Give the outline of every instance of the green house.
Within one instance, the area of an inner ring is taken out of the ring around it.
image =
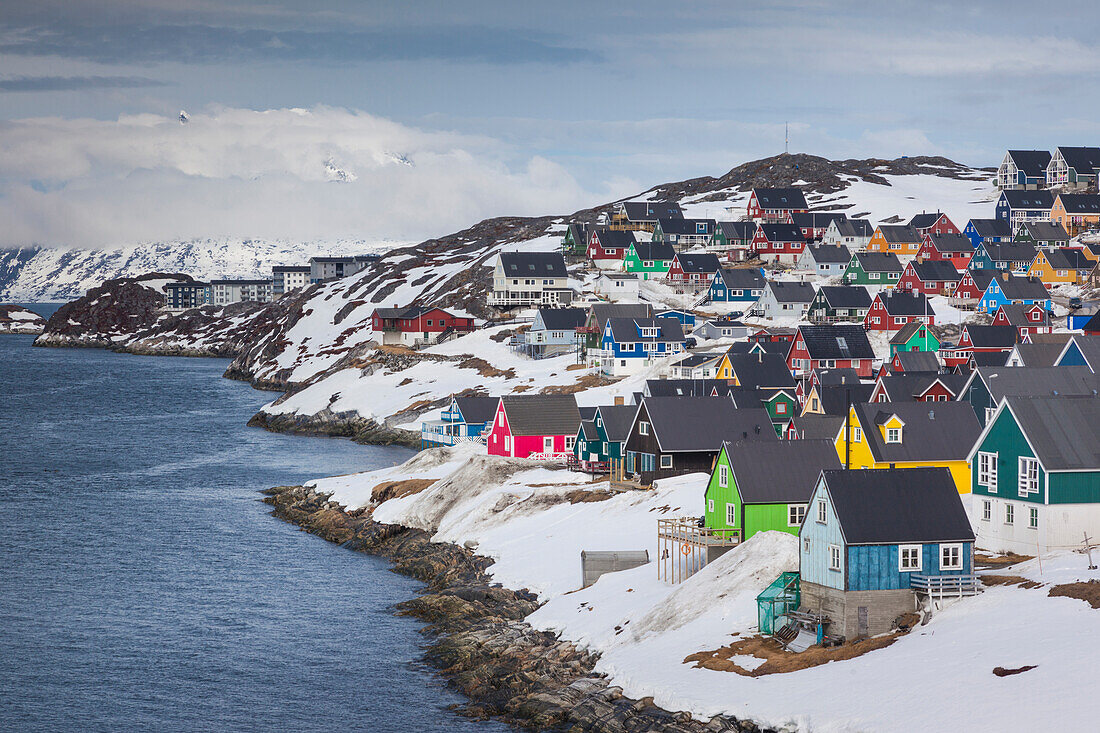
[[[973,499],[971,503],[978,546],[991,551],[1033,554],[1081,547],[1086,533],[1091,539],[1100,535],[1100,428],[1100,400],[1091,394],[1078,396],[1004,397],[968,455]]]
[[[919,321],[911,321],[890,338],[890,355],[891,359],[897,352],[918,351],[937,353],[940,347],[940,341],[925,324]]]
[[[806,511],[806,507],[822,470],[842,468],[832,440],[792,440],[769,443],[760,441],[731,443],[725,442],[718,456],[705,493],[704,526],[720,535],[738,537],[743,541],[760,532],[774,530],[797,535]],[[717,554],[729,548],[714,548]]]
[[[779,436],[783,438],[783,431],[792,416],[798,413],[798,403],[794,390],[776,389],[778,390],[762,390],[764,393],[761,400],[761,405],[766,409]]]
[[[570,223],[566,229],[562,242],[562,254],[569,255],[582,256],[586,254],[590,232],[589,225],[584,223]]]
[[[850,285],[894,285],[899,281],[904,268],[896,254],[892,253],[868,252],[857,252],[853,257],[847,268],[843,277],[844,283]]]
[[[643,280],[664,278],[668,271],[675,256],[675,251],[671,244],[656,242],[637,242],[630,246],[624,258],[624,270],[629,273],[636,273]]]
[[[637,408],[631,405],[598,406],[591,420],[582,420],[574,447],[574,456],[582,469],[603,472],[607,470],[607,465],[613,461],[620,461],[623,457],[623,446],[631,427]]]

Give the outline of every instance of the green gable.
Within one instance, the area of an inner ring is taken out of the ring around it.
[[[736,532],[740,529],[743,541],[760,532],[775,530],[797,535],[799,530],[799,519],[804,512],[805,504],[790,505],[785,503],[767,504],[744,504],[737,488],[736,479],[724,446],[717,459],[705,493],[704,525],[711,530]],[[791,506],[799,508],[792,514]],[[721,486],[724,475],[726,486]]]
[[[899,351],[924,351],[934,353],[938,352],[940,345],[940,341],[927,326],[921,326],[902,344],[890,343],[890,354],[891,358]]]
[[[981,439],[974,455],[971,473],[971,487],[974,494],[980,496],[992,496],[1019,501],[1026,501],[1042,504],[1043,500],[1044,475],[1041,466],[1039,479],[1040,493],[1020,496],[1018,489],[1018,460],[1021,456],[1034,458],[1035,456],[1010,410],[1004,408],[987,428],[985,436]],[[983,482],[987,477],[986,472],[980,471],[982,453],[995,455],[996,465],[996,484],[987,486]]]
[[[640,259],[633,244],[628,249],[624,258],[624,270],[629,273],[637,273],[641,275],[641,279],[646,280],[650,279],[650,274],[655,274],[663,276],[668,272],[671,264],[671,260],[660,260],[648,261],[648,264]]]

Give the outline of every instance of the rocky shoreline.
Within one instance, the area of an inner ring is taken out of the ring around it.
[[[671,712],[655,706],[651,699],[631,700],[593,670],[597,657],[550,633],[535,630],[522,620],[539,606],[537,598],[526,591],[513,591],[493,584],[485,571],[494,561],[452,544],[432,543],[427,532],[373,522],[368,509],[349,511],[327,497],[305,487],[277,487],[264,493],[273,515],[345,548],[384,557],[394,563],[394,570],[427,584],[418,597],[398,605],[398,613],[424,621],[431,641],[424,657],[446,677],[452,686],[469,699],[460,712],[477,719],[497,718],[526,729],[545,730],[594,731],[609,733],[658,730],[679,733],[742,731],[769,732],[750,722],[722,716],[703,722],[684,712]]]
[[[268,413],[260,410],[246,424],[251,427],[260,427],[271,432],[315,436],[348,438],[357,443],[375,445],[399,445],[414,448],[420,448],[421,437],[419,432],[383,426],[371,419],[365,419],[355,412],[337,413],[325,410],[312,415],[278,414]]]

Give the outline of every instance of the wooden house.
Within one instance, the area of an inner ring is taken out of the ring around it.
[[[869,221],[862,219],[847,219],[840,221],[834,221],[829,224],[822,238],[822,243],[828,245],[843,245],[853,252],[864,249],[874,233],[874,228]]]
[[[628,249],[623,261],[624,272],[638,275],[641,280],[662,279],[666,277],[676,253],[671,244],[655,242],[633,242]]]
[[[539,305],[568,305],[572,300],[573,292],[568,286],[568,276],[563,255],[559,252],[502,252],[497,256],[494,268],[492,289],[488,294],[487,302],[489,306],[504,308]]]
[[[960,374],[950,374],[933,371],[913,371],[879,375],[871,392],[870,403],[895,403],[908,402],[937,403],[948,402],[957,399],[968,377]],[[925,352],[899,352],[896,356],[930,355]],[[931,368],[931,363],[925,368]]]
[[[1045,188],[1047,169],[1052,157],[1049,151],[1039,150],[1009,150],[998,169],[997,176],[997,186],[1003,190],[1032,190]]]
[[[1062,342],[1040,342],[1034,343],[1029,340],[1016,343],[1006,360],[1006,366],[1013,367],[1052,367],[1063,349],[1070,334],[1044,334],[1047,336],[1066,337]],[[1040,333],[1039,338],[1045,336]]]
[[[669,377],[675,379],[708,380],[716,378],[718,368],[724,354],[721,350],[714,352],[685,352],[682,356],[673,359],[668,368]]]
[[[613,317],[630,318],[652,318],[654,313],[651,304],[601,303],[592,304],[588,309],[584,325],[576,330],[582,338],[582,349],[586,358],[586,362],[589,367],[599,367],[602,356],[601,345],[606,324],[608,319]]]
[[[850,405],[869,401],[875,385],[860,382],[841,384],[814,384],[810,386],[808,394],[803,404],[802,415],[818,414],[843,417],[848,412]],[[829,437],[831,441],[837,435],[835,431]]]
[[[810,498],[807,514],[799,533],[801,610],[825,615],[830,621],[825,631],[831,636],[853,639],[891,632],[897,618],[919,607],[918,594],[927,595],[937,589],[950,589],[952,595],[971,595],[980,591],[981,584],[973,574],[974,535],[962,503],[947,471],[935,468],[866,470],[862,471],[824,470]]]
[[[727,221],[723,222],[716,222],[712,239],[705,249],[717,253],[720,257],[728,262],[739,262],[749,258],[756,232],[757,225],[750,221]]]
[[[726,397],[653,397],[643,399],[639,406],[626,441],[626,473],[639,476],[643,484],[648,484],[657,478],[696,472],[710,472],[723,443],[740,441],[769,442],[779,441],[770,417],[762,407],[737,409],[732,400]]]
[[[791,214],[808,211],[808,206],[803,192],[797,188],[754,188],[748,201],[746,211],[748,219],[757,223],[782,223],[791,224]]]
[[[1023,223],[1031,221],[1049,221],[1054,201],[1054,194],[1048,190],[1036,190],[1032,191],[1018,190],[1003,190],[999,196],[995,208],[995,216],[1008,222],[1012,230],[1016,232]]]
[[[408,346],[412,347],[437,343],[453,336],[474,332],[476,327],[472,316],[458,312],[453,312],[432,306],[427,307],[414,305],[409,307],[375,308],[371,317],[373,331],[383,344]]]
[[[1000,244],[984,243],[977,248],[971,258],[968,269],[973,270],[988,269],[1006,271],[1025,271],[1034,259],[1037,250],[1033,244],[1021,241],[1015,241],[1007,244]]]
[[[1050,294],[1042,281],[1037,278],[1015,276],[1007,271],[1000,271],[998,277],[992,278],[977,306],[978,311],[993,314],[1002,305],[1009,303],[1015,303],[1025,305],[1039,304],[1044,310],[1050,310],[1051,306]]]
[[[923,243],[923,235],[916,229],[908,225],[879,225],[865,248],[867,253],[888,253],[896,255],[903,262],[914,258],[918,253]]]
[[[511,347],[529,358],[536,359],[548,358],[575,352],[582,338],[578,331],[584,324],[587,317],[587,310],[580,308],[540,308],[536,313],[533,323],[527,331],[516,334],[510,343]]]
[[[820,242],[828,229],[833,223],[838,223],[847,220],[846,214],[842,212],[796,212],[791,214],[791,223],[800,229],[806,242]]]
[[[652,240],[656,242],[662,242],[670,244],[678,251],[691,248],[704,246],[710,243],[715,229],[715,219],[689,219],[680,217],[658,219],[656,226],[653,231]]]
[[[610,218],[610,228],[614,229],[652,232],[655,228],[659,218],[683,218],[683,213],[678,203],[667,201],[629,201],[616,203],[612,210]]]
[[[752,254],[762,260],[793,264],[798,261],[806,247],[806,241],[803,237],[800,229],[796,225],[779,223],[758,225],[752,246]]]
[[[862,286],[823,286],[818,289],[808,308],[807,319],[812,323],[855,322],[862,323],[872,302],[871,297],[866,288]]]
[[[620,376],[634,374],[652,365],[658,359],[679,354],[685,349],[686,340],[681,322],[674,318],[623,318],[614,317],[606,319],[601,344],[600,369],[605,376]]]
[[[1051,222],[1026,222],[1020,227],[1012,241],[1026,243],[1037,248],[1057,248],[1069,246],[1070,237],[1062,225]]]
[[[1056,188],[1068,191],[1081,190],[1097,183],[1097,171],[1100,167],[1100,147],[1057,147],[1046,168],[1046,188],[1051,189]]]
[[[592,230],[586,252],[586,258],[597,267],[608,269],[620,270],[627,252],[635,241],[633,232],[625,230],[615,230],[607,228],[597,228]]]
[[[950,295],[954,290],[961,276],[952,261],[945,259],[924,259],[920,256],[908,262],[896,287],[897,292],[914,292],[929,295]]]
[[[1009,396],[1003,399],[973,446],[968,458],[972,466],[973,522],[983,548],[993,551],[1044,555],[1054,550],[1080,547],[1085,537],[1094,538],[1100,531],[1100,423],[1100,401],[1094,396],[1056,396],[1040,397]]]
[[[1094,374],[1100,374],[1100,337],[1080,334],[1074,334],[1069,340],[1055,363],[1059,366],[1087,366]]]
[[[924,292],[902,291],[884,291],[877,294],[863,322],[865,329],[872,331],[896,331],[911,322],[919,322],[926,325],[934,325],[936,315]]]
[[[1044,334],[1051,333],[1053,329],[1049,313],[1037,304],[1027,305],[1009,303],[1002,305],[997,310],[992,322],[993,326],[1011,326],[1017,329],[1017,340],[1022,341],[1032,334]]]
[[[1013,240],[1013,231],[1007,220],[996,218],[991,219],[971,219],[968,223],[963,232],[970,242],[972,251],[984,242],[997,243],[1006,243]]]
[[[485,429],[493,419],[499,404],[499,398],[475,395],[463,396],[452,396],[450,404],[440,412],[440,419],[423,421],[421,428],[421,448],[448,446],[464,443],[486,443]]]
[[[904,267],[897,255],[892,252],[856,252],[848,266],[843,277],[843,283],[851,285],[884,286],[893,287],[901,277]]]
[[[692,336],[704,340],[709,340],[725,338],[730,339],[746,339],[753,328],[734,317],[728,316],[722,316],[705,320],[693,331]]]
[[[891,358],[898,352],[923,351],[936,354],[940,347],[940,341],[928,326],[919,321],[912,321],[906,324],[891,337],[889,342]]]
[[[927,236],[917,258],[932,261],[946,261],[951,263],[958,272],[966,270],[975,252],[974,246],[969,238],[962,234],[933,234]]]
[[[743,541],[762,531],[779,531],[795,535],[799,533],[810,497],[822,470],[835,470],[841,467],[831,440],[812,440],[724,443],[711,474],[705,493],[704,525],[720,535],[736,536]]]
[[[789,349],[790,343],[786,341],[750,341],[744,342],[737,342],[730,345],[723,354],[723,360],[719,362],[716,378],[728,382],[732,387],[734,378],[733,364],[730,360],[733,356],[740,355],[777,354],[785,358],[786,354]]]
[[[946,366],[955,367],[966,365],[976,353],[1003,354],[1002,365],[1019,337],[1016,328],[1010,325],[983,325],[967,323],[963,325],[957,344],[952,347],[945,346],[941,355]]]
[[[1056,197],[1050,213],[1050,220],[1054,223],[1061,225],[1072,237],[1084,232],[1100,228],[1100,194],[1090,193],[1059,193]]]
[[[849,414],[849,426],[838,435],[835,445],[842,463],[853,468],[865,469],[894,467],[899,468],[936,467],[949,469],[960,494],[970,491],[970,478],[966,455],[982,429],[969,404],[957,401],[915,401],[877,402],[854,404]],[[900,377],[885,377],[882,379],[896,379]]]
[[[829,277],[843,275],[852,259],[852,253],[848,248],[842,245],[821,245],[808,245],[796,263],[796,269],[809,271],[820,277]]]
[[[852,368],[862,377],[871,377],[873,367],[874,353],[864,328],[860,325],[831,324],[827,325],[803,325],[798,327],[798,331],[787,355],[787,368],[796,376],[806,374],[817,369]]]
[[[695,292],[710,286],[714,275],[721,267],[718,257],[712,253],[686,253],[680,252],[675,255],[666,274],[665,279],[667,283],[677,289]]]
[[[923,237],[935,234],[957,234],[961,233],[957,226],[943,212],[923,212],[912,217],[908,226],[914,229]]]
[[[763,294],[750,311],[767,319],[784,318],[792,318],[800,320],[806,316],[810,304],[814,299],[815,291],[811,283],[804,282],[772,280],[768,282]]]
[[[581,419],[574,395],[509,395],[500,398],[487,438],[487,452],[492,455],[541,460],[567,460],[572,454]]]
[[[584,222],[571,222],[567,227],[564,233],[562,241],[562,250],[563,254],[573,256],[585,255],[588,248],[592,226],[588,223]]]
[[[1036,278],[1049,287],[1061,284],[1079,284],[1084,282],[1095,265],[1095,263],[1086,257],[1080,249],[1068,248],[1052,248],[1050,249],[1040,249],[1037,253],[1027,272],[1027,277]]]
[[[602,296],[612,301],[625,300],[635,302],[640,298],[640,282],[638,274],[634,273],[602,271],[593,283],[593,293]]]
[[[980,424],[984,427],[991,420],[1001,402],[1008,396],[1035,397],[1070,396],[1076,395],[1093,396],[1100,387],[1100,376],[1094,374],[1085,366],[1067,366],[1046,367],[1015,367],[1011,368],[979,367],[972,372],[960,392],[960,399],[971,405]]]
[[[960,279],[950,297],[953,303],[958,307],[974,306],[984,293],[990,282],[995,276],[996,270],[990,269],[968,269],[960,274]]]
[[[732,269],[720,268],[713,276],[709,291],[708,300],[712,302],[723,303],[727,302],[744,303],[756,303],[764,293],[767,283],[761,268],[742,268]]]
[[[612,463],[623,460],[623,448],[638,406],[617,404],[600,406],[596,408],[590,420],[582,420],[574,448],[574,467],[586,472],[609,472]]]

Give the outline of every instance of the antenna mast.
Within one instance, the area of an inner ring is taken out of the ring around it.
[[[785,154],[789,154],[789,123],[785,121],[785,151],[784,149]]]

